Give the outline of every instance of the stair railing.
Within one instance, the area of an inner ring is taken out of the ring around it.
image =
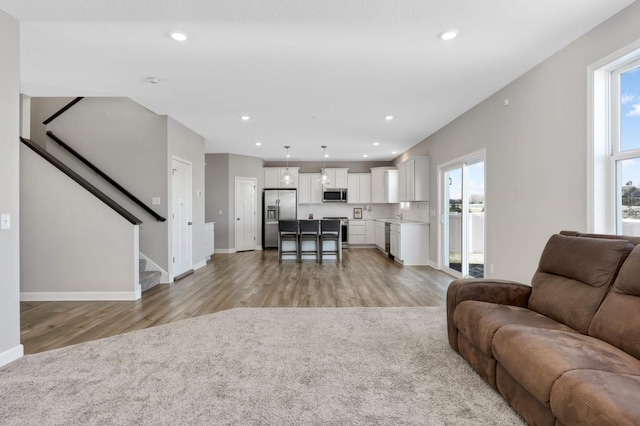
[[[81,100],[84,98],[82,97],[76,97],[76,98],[63,107],[44,121],[43,122],[44,125],[48,125],[50,123],[69,109]]]
[[[157,213],[119,184],[107,175],[96,166],[72,148],[58,137],[51,131],[47,131],[47,135],[61,147],[72,155],[113,186],[128,198],[156,219],[157,221],[162,222],[166,221],[166,219]]]
[[[143,222],[137,218],[132,214],[94,186],[56,158],[31,140],[21,137],[20,140],[27,146],[43,158],[69,177],[127,220],[134,225],[139,225]]]

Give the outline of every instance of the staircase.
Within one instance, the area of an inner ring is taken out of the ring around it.
[[[141,288],[141,293],[154,287],[159,284],[161,279],[162,273],[158,271],[146,271],[146,267],[147,261],[144,259],[139,259],[139,266],[140,276],[139,281]]]

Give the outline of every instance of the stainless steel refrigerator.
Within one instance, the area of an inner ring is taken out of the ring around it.
[[[263,248],[277,248],[278,244],[278,220],[297,220],[297,194],[295,189],[265,189],[263,195]]]

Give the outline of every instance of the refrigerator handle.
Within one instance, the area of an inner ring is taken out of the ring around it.
[[[280,220],[279,215],[280,217],[280,206],[279,208],[280,201],[278,198],[276,201],[276,220],[278,221]]]

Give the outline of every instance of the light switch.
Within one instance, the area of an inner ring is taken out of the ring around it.
[[[0,229],[6,230],[10,229],[11,226],[10,221],[10,214],[2,214],[0,218]]]
[[[160,197],[152,197],[152,205],[160,205],[161,201],[160,202]]]
[[[222,210],[219,210],[219,215],[221,216],[223,214]]]

